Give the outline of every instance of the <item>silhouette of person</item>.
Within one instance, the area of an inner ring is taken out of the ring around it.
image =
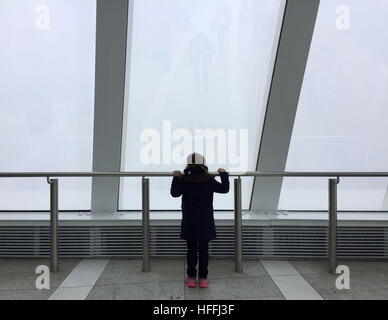
[[[198,32],[191,40],[188,49],[188,54],[192,64],[195,87],[197,93],[203,95],[207,95],[208,83],[208,68],[211,63],[214,49],[210,39],[207,35],[202,32]]]
[[[221,179],[221,183],[215,180],[215,175],[209,173],[203,156],[197,153],[192,153],[187,158],[187,165],[183,174],[178,170],[174,171],[170,192],[173,197],[178,197],[182,196],[182,207],[181,238],[187,241],[187,278],[185,281],[188,287],[196,287],[195,279],[197,275],[197,252],[199,256],[198,278],[199,276],[199,286],[204,288],[207,287],[208,261],[209,257],[208,252],[208,242],[216,238],[216,230],[214,221],[213,204],[213,193],[225,193],[229,192],[229,174],[223,169],[218,169]]]

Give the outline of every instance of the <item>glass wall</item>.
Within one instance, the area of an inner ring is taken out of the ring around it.
[[[258,1],[254,0],[177,0],[163,1],[143,0],[135,1],[132,38],[128,50],[130,60],[128,64],[126,96],[121,169],[128,171],[170,171],[184,168],[187,155],[193,151],[204,154],[210,171],[216,171],[220,166],[230,171],[243,171],[255,169],[263,119],[285,2],[281,0]],[[172,199],[169,193],[171,178],[151,178],[150,183],[151,209],[179,209],[179,199]],[[141,179],[125,178],[121,180],[119,209],[141,209]],[[215,195],[214,209],[233,209],[233,187],[228,195]],[[242,181],[243,207],[248,209],[253,180],[245,177]]]
[[[15,0],[0,2],[0,39],[1,43],[0,58],[0,171],[91,171],[92,164],[95,50],[96,0],[59,0],[53,1]],[[0,179],[0,210],[40,210],[49,208],[49,186],[43,178],[19,179]],[[91,187],[91,179],[60,179],[60,209],[90,209]]]
[[[385,39],[388,26],[388,1],[384,0],[365,1],[361,0],[327,0],[321,1],[301,93],[286,166],[286,171],[388,171],[388,43]],[[348,178],[341,180],[338,189],[338,209],[343,210],[388,210],[388,180],[383,178]],[[280,210],[327,210],[327,179],[304,178],[289,178],[284,180],[279,205]]]

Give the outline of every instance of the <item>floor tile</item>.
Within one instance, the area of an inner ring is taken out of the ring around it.
[[[89,287],[94,285],[97,281],[101,275],[105,268],[110,261],[107,259],[83,259],[72,271],[64,281],[60,285],[61,288],[66,287]]]
[[[26,290],[22,289],[24,290],[10,290],[0,291],[0,300],[47,300],[54,290],[54,289],[47,290],[43,289],[42,290],[34,289]]]
[[[312,286],[300,275],[273,275],[275,276],[270,276],[283,295],[287,300],[322,300],[322,298]]]
[[[265,267],[264,268],[270,276],[281,275],[299,275],[300,273],[296,270],[292,264],[285,260],[260,260],[261,264]]]
[[[388,270],[388,261],[381,261],[359,260],[358,261],[352,260],[338,260],[337,263],[339,265],[344,265],[348,266],[351,272],[358,271],[384,271]],[[313,260],[303,259],[301,260],[291,260],[290,262],[301,274],[312,273],[325,273],[329,272],[329,263],[327,259],[323,260]]]
[[[348,266],[351,272],[358,271],[388,271],[388,261],[377,261],[361,260],[357,261],[351,260],[339,260],[337,261],[338,265],[344,265]]]
[[[49,300],[85,300],[92,289],[93,287],[91,286],[89,287],[58,287],[55,291],[49,298]]]
[[[209,284],[206,289],[195,287],[197,288],[186,288],[186,295],[187,299],[242,299],[249,298],[272,297],[282,297],[282,295],[269,276],[261,276],[259,277],[250,277],[230,278],[224,279],[224,278],[209,280]]]
[[[13,273],[0,273],[0,290],[10,290],[31,289],[36,289],[36,280],[39,275],[32,272],[15,272]],[[67,276],[69,272],[60,272],[56,273],[50,273],[50,288],[56,288]]]
[[[263,267],[258,260],[243,260],[243,272],[239,273],[235,271],[235,263],[234,259],[210,259],[208,267],[208,278],[211,279],[223,278],[238,277],[247,277],[267,275],[267,274]]]
[[[111,260],[98,280],[97,285],[127,284],[136,283],[142,283],[162,281],[175,281],[179,280],[183,281],[184,277],[183,272],[184,262],[180,259],[158,259],[151,262],[150,272],[142,272],[142,260],[135,260],[119,261]]]
[[[294,266],[294,267],[299,273],[303,275],[309,273],[328,273],[329,271],[329,265],[328,260],[289,260],[290,264]]]
[[[330,300],[388,300],[388,290],[371,290],[357,291],[341,290],[343,291],[327,292],[322,293],[322,295],[325,299]]]
[[[112,285],[94,286],[87,299],[92,300],[98,300],[102,299],[109,300],[170,300],[184,299],[183,284],[182,286],[183,281],[160,281],[158,282],[136,283],[121,285]]]
[[[9,273],[22,272],[35,273],[36,267],[40,265],[45,265],[50,267],[50,259],[8,259],[1,263],[0,264],[0,274]],[[71,270],[82,260],[80,259],[63,259],[58,259],[59,268],[58,272],[63,272]]]
[[[355,291],[376,290],[384,290],[388,289],[388,269],[386,272],[376,271],[362,271],[350,272],[350,287],[348,291],[357,292]],[[322,295],[325,293],[345,291],[337,289],[335,284],[336,280],[339,275],[335,274],[330,274],[327,272],[319,273],[307,273],[302,276],[309,282],[312,287]]]

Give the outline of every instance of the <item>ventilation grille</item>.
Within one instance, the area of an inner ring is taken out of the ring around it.
[[[243,256],[251,257],[318,258],[327,257],[328,251],[327,238],[328,240],[327,227],[315,226],[243,226]],[[122,257],[141,256],[142,248],[141,226],[61,226],[59,230],[59,255],[63,257]],[[388,258],[388,227],[338,227],[338,254],[340,258]],[[38,257],[49,256],[50,244],[49,227],[43,226],[0,226],[0,257]],[[150,226],[150,251],[152,256],[184,256],[186,251],[186,243],[179,238],[180,226]],[[210,242],[210,256],[234,256],[234,226],[217,226],[218,239]]]

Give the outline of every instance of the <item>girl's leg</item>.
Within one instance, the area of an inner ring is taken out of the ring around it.
[[[208,272],[208,263],[209,259],[208,248],[208,241],[200,241],[199,244],[199,278],[207,278]]]
[[[196,266],[197,264],[197,241],[187,241],[187,273],[188,277],[193,278],[195,278],[197,274]]]

